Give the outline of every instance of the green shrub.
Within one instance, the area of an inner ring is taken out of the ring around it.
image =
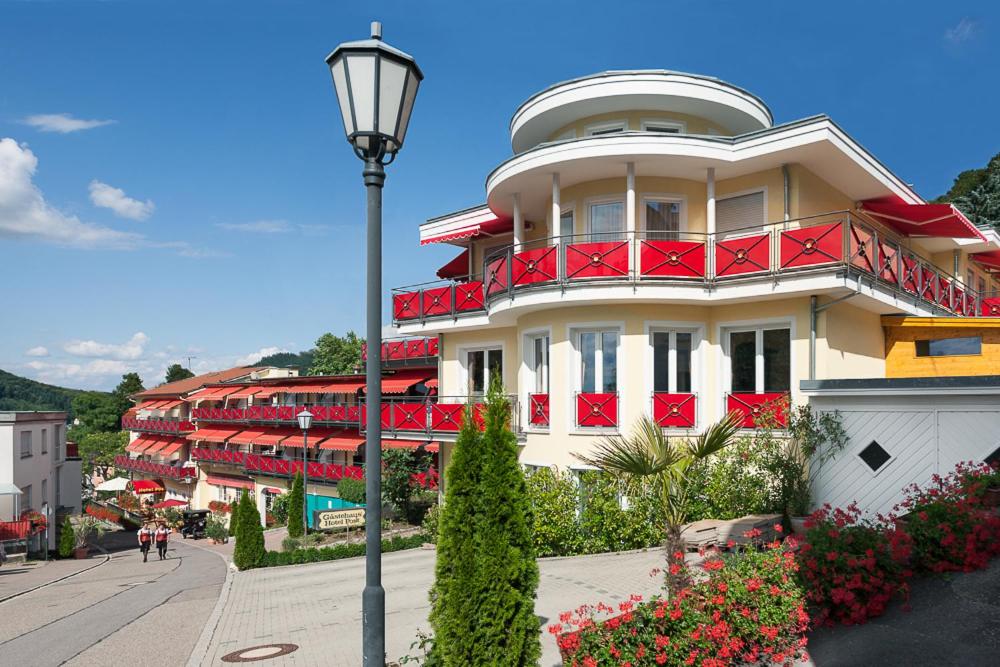
[[[319,562],[364,556],[366,551],[364,541],[348,544],[339,544],[318,548],[314,547],[289,551],[267,551],[259,567],[266,567],[301,564],[312,562]],[[428,540],[425,534],[420,534],[404,537],[395,537],[391,539],[382,541],[382,552],[386,553],[419,547]]]
[[[440,514],[440,504],[433,504],[425,514],[422,524],[422,529],[427,536],[429,541],[436,544],[438,537]]]
[[[301,537],[305,531],[302,514],[305,500],[305,495],[303,478],[301,473],[296,473],[289,495],[288,504],[288,520],[287,525],[288,535],[292,537]]]
[[[259,512],[247,493],[244,493],[240,500],[238,512],[234,512],[234,516],[239,517],[239,525],[237,531],[233,560],[238,569],[245,570],[261,566],[265,559],[266,555],[263,532]]]
[[[406,520],[410,525],[417,526],[422,525],[424,519],[428,511],[438,503],[438,495],[437,491],[427,490],[419,490],[410,499],[406,514]]]
[[[366,501],[365,498],[365,480],[345,477],[338,481],[337,486],[338,496],[344,501],[359,505],[364,505]]]
[[[290,536],[287,536],[282,540],[281,549],[284,552],[288,552],[293,551],[301,547],[301,542],[299,538],[295,538]]]
[[[571,473],[558,471],[548,468],[543,468],[526,474],[526,487],[533,514],[533,539],[538,556],[561,556],[581,553],[583,546],[582,534],[577,516],[579,505],[579,491]]]
[[[219,543],[224,543],[228,537],[228,531],[225,524],[225,520],[214,513],[206,519],[206,536],[211,539]]]
[[[285,525],[288,519],[289,495],[287,492],[274,497],[271,508],[271,512],[277,524],[281,525]]]
[[[75,548],[75,540],[74,529],[70,517],[67,516],[64,521],[60,529],[58,548],[59,557],[66,558],[72,556]]]
[[[242,498],[247,495],[247,490],[245,489],[241,492],[241,496],[230,505],[231,509],[229,519],[228,533],[230,537],[237,538],[239,529],[242,524],[240,514],[242,507]]]
[[[623,484],[611,475],[590,471],[581,476],[581,500],[580,525],[584,553],[598,553],[642,548],[659,544],[663,538],[663,520],[658,517],[657,504],[649,494],[639,494],[627,500],[628,508],[623,508],[623,500],[626,496]]]
[[[405,517],[409,520],[411,513],[411,502],[416,492],[413,481],[413,475],[426,472],[431,465],[431,455],[422,449],[413,450],[403,449],[387,449],[383,454],[382,491],[383,500],[393,506],[401,517]],[[422,515],[415,523],[419,524]]]

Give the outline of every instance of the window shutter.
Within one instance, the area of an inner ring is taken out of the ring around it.
[[[718,200],[716,204],[716,229],[718,234],[723,235],[738,230],[745,232],[757,231],[748,228],[761,229],[764,218],[764,192],[759,192],[747,194]]]

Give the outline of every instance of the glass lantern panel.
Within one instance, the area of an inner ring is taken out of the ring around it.
[[[331,66],[332,75],[345,129],[345,133],[349,136],[354,132],[354,124],[351,111],[349,94],[346,76],[344,58],[342,57],[336,59]]]
[[[356,126],[355,130],[359,132],[374,132],[375,114],[375,57],[371,54],[346,53],[344,57],[346,62],[355,115]]]
[[[397,123],[402,102],[406,80],[407,68],[403,65],[386,58],[380,58],[378,132],[390,137],[396,137]]]

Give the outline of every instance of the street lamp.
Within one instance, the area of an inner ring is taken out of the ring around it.
[[[382,291],[381,268],[381,225],[382,193],[385,177],[384,166],[392,161],[403,143],[418,88],[423,76],[412,57],[382,42],[380,22],[372,22],[371,39],[340,44],[326,59],[331,71],[347,138],[357,156],[365,162],[363,173],[367,194],[367,343],[375,350],[381,341],[381,305]],[[385,594],[381,582],[381,357],[371,354],[366,362],[366,409],[367,415],[365,453],[366,487],[366,584],[363,594],[363,659],[365,667],[382,667],[385,657]]]
[[[298,413],[297,418],[299,426],[303,434],[303,504],[302,508],[303,526],[304,534],[308,534],[308,503],[307,499],[308,495],[307,491],[308,473],[307,467],[308,463],[308,431],[311,426],[313,415],[307,409]]]

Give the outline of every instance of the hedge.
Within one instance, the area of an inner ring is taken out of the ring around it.
[[[260,567],[268,567],[319,562],[364,556],[366,552],[366,546],[363,541],[355,543],[297,549],[293,551],[267,551]],[[419,533],[414,535],[403,537],[396,536],[382,542],[382,553],[418,548],[428,541],[427,535]]]

